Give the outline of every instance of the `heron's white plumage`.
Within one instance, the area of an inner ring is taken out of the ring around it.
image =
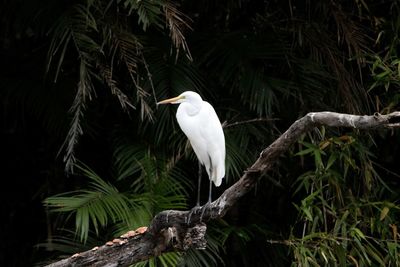
[[[194,151],[199,160],[205,167],[209,177],[217,187],[221,185],[222,180],[225,175],[225,140],[222,127],[218,117],[213,107],[207,102],[202,100],[202,98],[197,93],[190,91],[186,91],[177,97],[159,102],[160,104],[170,103],[180,104],[177,111],[176,116],[179,125],[189,140]]]

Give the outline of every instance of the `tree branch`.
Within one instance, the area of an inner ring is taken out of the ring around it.
[[[300,136],[315,127],[323,125],[333,127],[348,127],[365,130],[380,128],[393,128],[400,127],[400,112],[395,112],[385,115],[376,113],[371,116],[361,116],[328,112],[309,113],[293,123],[286,132],[261,152],[259,157],[252,166],[245,170],[243,176],[233,185],[223,192],[221,196],[216,200],[205,211],[200,223],[200,213],[193,213],[188,225],[187,220],[190,211],[165,210],[157,214],[146,231],[142,229],[129,233],[102,246],[73,256],[55,263],[48,265],[48,267],[69,266],[128,266],[132,264],[161,254],[161,253],[175,250],[184,251],[190,248],[204,248],[206,244],[204,237],[206,230],[206,225],[201,222],[206,222],[212,219],[223,217],[227,212],[240,198],[251,190],[257,182],[258,178],[270,170],[276,162]]]

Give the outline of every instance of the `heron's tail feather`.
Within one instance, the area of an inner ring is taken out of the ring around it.
[[[214,183],[216,187],[218,187],[220,186],[225,175],[225,168],[224,164],[221,164],[219,167],[213,168],[212,175],[212,180]]]

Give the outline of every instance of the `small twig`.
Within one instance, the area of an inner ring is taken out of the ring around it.
[[[237,126],[239,125],[251,123],[256,122],[261,122],[276,121],[281,119],[275,118],[255,118],[257,119],[253,119],[241,121],[231,123],[227,123],[227,121],[225,121],[222,125],[223,128],[225,129],[231,127]]]

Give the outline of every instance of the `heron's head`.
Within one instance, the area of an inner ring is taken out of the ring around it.
[[[161,101],[156,104],[169,104],[167,103],[175,104],[179,104],[185,102],[193,103],[194,102],[202,101],[202,99],[199,94],[192,91],[186,91],[179,95],[179,96]]]

